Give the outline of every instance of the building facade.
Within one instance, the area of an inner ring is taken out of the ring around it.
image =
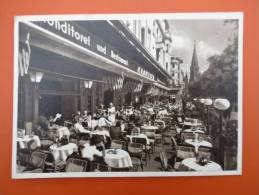
[[[183,83],[183,73],[181,69],[181,68],[183,61],[183,60],[177,57],[171,57],[171,68],[172,82],[173,86],[180,87]]]
[[[136,38],[145,48],[149,53],[159,64],[170,76],[171,74],[171,70],[170,65],[171,57],[170,53],[172,41],[171,36],[169,29],[169,24],[167,20],[123,20],[123,21],[125,25],[130,31],[130,32],[134,34]]]
[[[166,94],[170,89],[168,87],[171,76],[167,70],[164,43],[161,51],[157,45],[157,39],[143,37],[143,28],[134,29],[139,32],[138,36],[142,37],[143,45],[122,21],[117,20],[111,21],[106,20],[94,21],[81,20],[79,21],[66,21],[50,20],[46,21],[28,21],[19,23],[19,45],[18,49],[19,57],[17,66],[19,67],[18,90],[18,127],[22,129],[27,122],[36,122],[40,115],[50,116],[60,112],[65,119],[70,119],[73,113],[79,110],[93,112],[102,104],[106,106],[112,101],[117,107],[134,102],[136,97],[142,103],[148,99],[148,95],[147,91],[155,86],[159,92],[158,94]],[[161,29],[158,25],[158,21],[153,22],[149,21],[156,28]],[[149,28],[145,28],[145,33],[150,34]],[[154,56],[159,56],[158,61],[154,59]],[[147,39],[152,39],[151,43]],[[150,47],[142,47],[146,45]]]

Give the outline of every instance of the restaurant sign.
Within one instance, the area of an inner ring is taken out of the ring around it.
[[[92,51],[113,61],[127,67],[129,66],[129,61],[126,56],[125,56],[104,42],[94,35],[88,32],[76,23],[74,22],[68,23],[70,22],[64,21],[43,21],[41,22],[34,22],[35,24],[64,38]]]

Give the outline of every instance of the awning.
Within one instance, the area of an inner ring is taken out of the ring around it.
[[[85,64],[93,66],[119,75],[123,72],[126,77],[136,80],[140,80],[141,79],[143,83],[154,83],[155,81],[136,72],[109,59],[95,53],[69,40],[64,38],[41,27],[31,22],[28,21],[20,23],[20,27],[19,32],[21,32],[19,39],[19,41],[24,43],[26,39],[26,36],[29,31],[30,35],[30,42],[31,46],[39,48],[50,52],[55,53],[80,62]]]

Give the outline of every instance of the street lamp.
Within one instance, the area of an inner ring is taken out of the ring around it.
[[[213,102],[212,99],[209,98],[204,100],[204,105],[206,105],[207,113],[206,118],[206,122],[207,130],[209,130],[209,106],[211,106]]]
[[[219,131],[219,135],[221,136],[222,132],[222,117],[223,111],[227,110],[230,106],[230,102],[226,99],[218,98],[220,99],[216,99],[213,104],[216,109],[219,110],[219,126],[220,124]],[[220,154],[218,158],[219,158],[219,161],[222,166],[224,166],[224,149],[222,145],[222,141],[221,139],[222,137],[220,137],[219,140],[219,154]]]
[[[43,74],[44,73],[35,71],[31,71],[29,72],[30,80],[31,82],[36,83],[40,83],[42,79],[43,75]]]
[[[33,123],[37,123],[36,122],[38,118],[39,112],[39,92],[38,90],[39,84],[41,81],[43,77],[43,72],[34,71],[30,71],[29,73],[30,81],[34,84],[32,89],[34,90],[32,92],[33,96]],[[30,134],[30,132],[27,132],[27,134]]]
[[[93,81],[84,81],[84,86],[87,90],[88,89],[92,88]]]

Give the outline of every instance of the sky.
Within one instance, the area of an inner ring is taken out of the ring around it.
[[[171,51],[172,55],[182,58],[183,60],[182,70],[189,73],[194,44],[196,41],[196,49],[198,57],[198,61],[200,69],[200,72],[204,72],[208,67],[209,65],[207,61],[208,57],[216,54],[220,54],[228,44],[233,37],[236,32],[237,34],[235,27],[233,23],[224,24],[224,20],[218,19],[220,20],[169,20],[169,24],[172,35],[172,47]]]

